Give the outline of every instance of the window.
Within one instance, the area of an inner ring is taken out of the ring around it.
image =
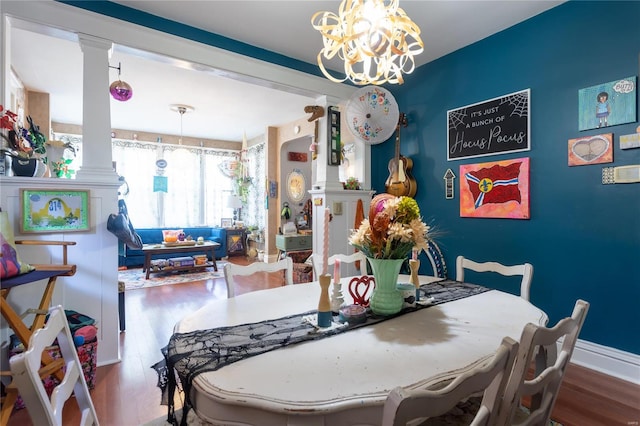
[[[179,146],[159,143],[118,139],[112,139],[112,156],[118,174],[126,179],[129,191],[125,198],[132,223],[137,228],[168,227],[219,226],[222,218],[233,218],[233,209],[228,207],[228,200],[233,191],[233,179],[229,174],[228,163],[238,160],[238,152],[189,146]],[[246,225],[254,225],[261,229],[266,228],[265,204],[266,193],[263,178],[258,178],[265,175],[264,142],[248,148],[247,154],[248,168],[252,183],[249,188],[248,204],[242,208],[242,219]],[[56,138],[66,142],[72,142],[77,149],[77,153],[70,167],[77,171],[81,166],[82,136],[57,133]],[[154,176],[162,176],[167,178],[167,192],[154,192]],[[155,162],[163,158],[168,165],[161,170]]]
[[[232,180],[221,172],[222,164],[238,157],[236,152],[186,146],[164,145],[160,143],[118,140],[113,139],[113,159],[116,163],[117,173],[126,179],[130,192],[125,198],[132,223],[138,228],[169,227],[219,226],[222,217],[231,217],[233,211],[226,207],[226,200],[232,190]],[[167,178],[167,192],[154,192],[154,176],[163,176]],[[164,158],[167,164],[164,169],[157,168],[156,161]]]

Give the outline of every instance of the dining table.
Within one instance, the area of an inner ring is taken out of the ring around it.
[[[324,337],[282,347],[232,362],[212,371],[203,372],[194,377],[188,390],[191,407],[200,418],[214,425],[297,426],[335,426],[380,425],[385,398],[392,389],[399,386],[409,389],[439,388],[457,376],[478,366],[495,353],[503,337],[508,336],[518,341],[525,324],[547,325],[548,317],[542,310],[518,296],[500,291],[483,288],[476,294],[443,303],[437,303],[368,325]],[[174,334],[187,333],[197,330],[230,330],[235,327],[317,310],[321,289],[317,281],[245,293],[229,299],[213,300],[200,309],[184,317],[175,325]],[[430,305],[431,288],[446,288],[457,283],[428,276],[419,276],[423,296],[420,303]],[[353,302],[348,287],[352,277],[342,277],[341,281],[345,305]],[[399,282],[409,283],[410,276],[400,275]],[[314,329],[316,333],[323,333],[324,329]]]

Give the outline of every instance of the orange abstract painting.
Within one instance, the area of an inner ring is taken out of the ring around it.
[[[475,164],[460,165],[460,217],[524,219],[530,219],[529,188],[529,158],[515,159]]]

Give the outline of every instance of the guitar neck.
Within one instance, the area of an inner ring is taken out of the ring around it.
[[[394,156],[396,164],[398,164],[400,157],[400,128],[398,125],[397,130],[395,148],[395,156]]]
[[[402,113],[400,113],[399,120],[397,126],[395,150],[395,160],[397,165],[399,163],[400,155],[400,137],[401,127],[407,125],[406,114]]]

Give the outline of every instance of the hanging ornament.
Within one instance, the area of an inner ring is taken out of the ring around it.
[[[122,102],[127,101],[131,98],[133,93],[132,88],[129,84],[125,82],[120,79],[121,67],[121,63],[119,63],[118,67],[114,67],[109,65],[109,68],[118,69],[118,80],[111,83],[109,90],[112,97],[117,100]]]

